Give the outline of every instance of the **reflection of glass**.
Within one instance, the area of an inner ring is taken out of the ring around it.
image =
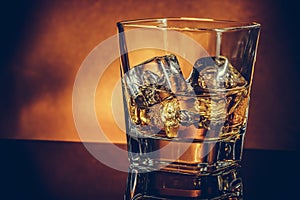
[[[131,165],[150,171],[160,169],[164,171],[158,175],[163,178],[163,173],[173,172],[175,177],[178,173],[203,175],[200,180],[205,179],[213,175],[217,177],[220,172],[225,172],[238,164],[242,157],[243,141],[246,129],[248,108],[255,56],[260,25],[255,23],[246,23],[189,18],[169,18],[165,19],[151,19],[122,22],[118,23],[121,58],[121,69],[129,158]]]
[[[162,199],[166,200],[170,199],[184,199],[188,200],[203,199],[222,199],[241,200],[243,195],[243,186],[239,168],[233,168],[222,174],[211,176],[198,176],[183,174],[177,174],[160,171],[155,171],[146,173],[140,169],[131,167],[128,174],[127,186],[124,200],[155,200]]]

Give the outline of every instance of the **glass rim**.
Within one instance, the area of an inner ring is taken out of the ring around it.
[[[261,24],[260,24],[256,22],[242,21],[226,20],[222,20],[210,18],[203,18],[183,17],[167,17],[163,18],[148,18],[128,20],[125,20],[117,22],[117,26],[120,28],[121,27],[125,27],[148,28],[152,28],[172,30],[193,31],[215,31],[222,32],[239,30],[248,29],[257,29],[261,27]],[[209,27],[199,26],[194,26],[196,25],[183,27],[175,26],[169,26],[168,27],[167,22],[181,22],[179,21],[189,23],[195,22],[193,23],[207,23],[212,25],[215,24],[216,26]],[[222,24],[226,26],[221,27],[217,27],[217,24]],[[147,23],[158,23],[155,25],[147,25]]]

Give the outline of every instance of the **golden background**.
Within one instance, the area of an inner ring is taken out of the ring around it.
[[[94,47],[117,32],[116,21],[130,19],[156,17],[197,17],[249,21],[256,21],[262,24],[261,35],[259,45],[250,105],[249,120],[245,143],[245,148],[272,149],[297,149],[297,140],[300,134],[297,126],[300,100],[298,88],[299,84],[299,74],[296,46],[295,25],[293,16],[294,6],[280,1],[268,1],[255,0],[251,1],[233,0],[206,0],[190,1],[160,0],[138,1],[129,0],[125,1],[82,1],[78,0],[70,1],[30,1],[17,6],[11,5],[2,9],[9,9],[2,19],[4,25],[1,61],[1,127],[0,138],[7,138],[49,140],[80,141],[74,123],[72,113],[72,91],[77,71],[83,61]],[[112,92],[119,79],[119,67],[116,61],[106,70],[104,75],[101,79],[96,93],[96,105],[97,115],[101,126],[111,141],[116,142],[125,142],[125,134],[117,125],[113,117],[111,106]]]

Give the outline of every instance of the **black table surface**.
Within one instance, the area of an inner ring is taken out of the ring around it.
[[[81,142],[42,141],[36,140],[24,140],[0,139],[0,153],[1,157],[0,166],[0,199],[108,199],[123,199],[126,185],[127,173],[116,170],[106,166],[91,155]],[[245,149],[244,152],[241,171],[242,173],[244,200],[268,199],[300,199],[300,185],[298,161],[298,152],[294,151],[264,150]],[[98,143],[100,148],[104,149],[108,144]],[[125,148],[125,144],[117,144],[121,148]]]

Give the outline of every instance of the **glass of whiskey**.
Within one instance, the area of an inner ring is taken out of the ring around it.
[[[175,176],[181,175],[196,176],[200,181],[208,176],[219,176],[239,166],[242,158],[243,147],[247,124],[250,95],[260,28],[260,24],[253,22],[239,22],[231,21],[182,17],[178,18],[144,19],[117,22],[120,54],[120,66],[125,117],[128,154],[131,167],[147,173],[157,171]]]

